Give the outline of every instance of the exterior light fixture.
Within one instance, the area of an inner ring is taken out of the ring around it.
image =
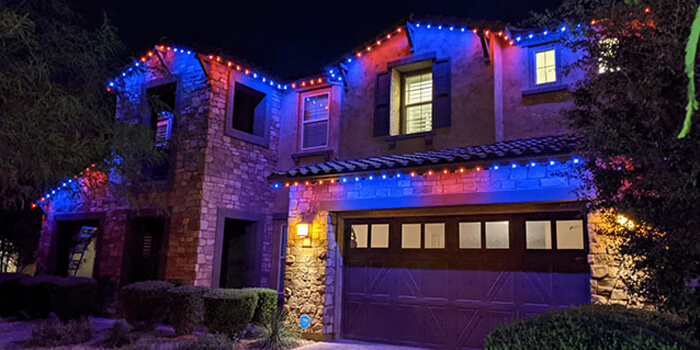
[[[308,236],[309,232],[309,224],[303,223],[301,223],[296,225],[297,236],[301,238],[305,238]]]

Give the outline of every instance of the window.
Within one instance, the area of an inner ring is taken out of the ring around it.
[[[401,134],[408,134],[426,132],[432,130],[432,104],[433,88],[432,71],[423,71],[418,73],[404,74],[402,86],[403,87],[402,100],[403,104],[401,114]]]
[[[323,93],[309,96],[302,95],[303,101],[302,105],[301,138],[302,149],[306,149],[324,147],[328,145],[329,108],[330,100],[330,93]]]
[[[556,223],[556,229],[557,249],[584,249],[584,241],[583,220],[558,220]]]
[[[401,227],[401,249],[421,249],[421,224],[402,224]]]
[[[552,249],[551,221],[526,221],[526,249]]]
[[[263,136],[264,132],[264,104],[261,103],[265,97],[265,94],[239,83],[235,83],[233,109],[232,128],[246,133],[258,136]]]
[[[351,225],[351,231],[350,244],[351,248],[368,248],[368,238],[369,234],[368,229],[368,225],[364,224],[362,225]]]
[[[350,244],[351,248],[389,248],[389,224],[374,224],[370,225],[364,224],[351,225],[350,240]]]
[[[426,223],[425,226],[425,232],[424,236],[425,246],[426,249],[445,249],[445,223]]]
[[[371,227],[371,248],[389,248],[389,224],[372,224]]]
[[[486,246],[487,249],[509,249],[509,221],[499,221],[497,222],[485,222]]]
[[[479,249],[482,247],[481,240],[481,222],[460,222],[459,225],[459,249]]]
[[[555,49],[552,48],[535,52],[535,85],[547,84],[548,83],[553,83],[557,81],[557,66]]]
[[[177,84],[174,82],[156,86],[146,90],[146,96],[149,108],[150,116],[150,125],[153,130],[156,145],[164,155],[162,162],[152,166],[144,167],[144,173],[149,175],[153,179],[158,180],[167,179],[170,170],[168,153],[172,132],[176,99]]]

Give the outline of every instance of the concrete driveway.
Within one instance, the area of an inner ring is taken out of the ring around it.
[[[334,341],[321,342],[297,348],[301,350],[427,350],[422,348],[408,347],[393,345],[373,343],[369,343],[346,340],[336,340]]]

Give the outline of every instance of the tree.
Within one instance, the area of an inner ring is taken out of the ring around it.
[[[687,103],[687,81],[684,64],[685,46],[698,4],[697,0],[665,0],[635,1],[603,0],[567,0],[558,10],[535,16],[537,24],[569,22],[586,24],[575,34],[568,36],[563,42],[581,54],[581,58],[571,68],[588,72],[573,92],[574,107],[565,113],[573,130],[580,138],[582,155],[588,160],[579,175],[584,184],[583,192],[594,194],[588,198],[591,209],[615,213],[606,217],[610,222],[618,212],[633,219],[636,225],[619,227],[609,233],[621,239],[620,252],[633,258],[634,270],[642,274],[627,281],[633,291],[658,307],[688,316],[695,326],[696,332],[700,330],[700,293],[696,289],[700,266],[700,131],[694,123],[687,138],[678,139]]]
[[[77,14],[62,0],[0,0],[0,100],[0,208],[25,208],[44,194],[46,190],[77,174],[91,164],[102,164],[119,156],[120,161],[108,164],[114,171],[130,179],[137,179],[144,162],[156,162],[158,157],[150,129],[142,124],[126,124],[114,120],[115,96],[104,89],[107,80],[117,74],[124,48],[113,28],[106,19],[100,28],[89,29]]]
[[[0,217],[27,218],[36,219],[36,215],[22,215],[21,211],[26,210],[48,190],[75,176],[87,167],[108,170],[113,178],[129,179],[125,181],[87,181],[106,177],[92,176],[81,182],[80,190],[87,195],[94,186],[107,186],[118,195],[128,196],[133,193],[143,193],[143,186],[151,186],[143,173],[144,166],[151,166],[164,160],[164,153],[156,147],[151,126],[123,123],[115,120],[115,94],[108,92],[106,82],[116,75],[123,60],[124,47],[107,19],[97,28],[91,28],[62,0],[0,0],[0,213]],[[28,239],[15,228],[20,227],[38,235],[41,229],[31,222],[20,223],[16,220],[9,226],[6,219],[0,230],[0,238],[5,247],[14,246],[21,255],[19,260],[25,261],[34,249],[24,245],[36,243],[36,239]]]

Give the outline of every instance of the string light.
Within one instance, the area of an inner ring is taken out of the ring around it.
[[[311,180],[306,180],[302,183],[306,186],[309,186],[340,183],[340,184],[349,182],[348,177],[342,177],[338,178],[332,178],[328,180],[319,180],[315,182]],[[458,175],[466,173],[467,169],[464,167],[460,167],[452,170],[448,168],[442,170],[443,177],[453,173],[454,174]],[[368,174],[364,176],[358,175],[354,175],[352,178],[353,182],[359,182],[363,180],[368,181],[373,181],[378,178],[373,174]],[[378,176],[383,180],[392,179],[401,179],[403,175],[400,171],[393,174],[383,173]],[[424,176],[431,176],[435,174],[434,170],[430,169],[422,173],[415,171],[411,171],[407,174],[412,178],[415,178],[421,175]],[[577,157],[572,157],[570,163],[574,165],[581,164],[582,162],[581,158]],[[529,161],[526,163],[521,163],[528,167],[535,167],[539,166],[539,163],[535,161]],[[544,165],[554,166],[557,162],[554,160],[543,161]],[[300,182],[295,182],[291,185],[290,182],[285,182],[283,187],[298,186]],[[484,167],[478,165],[472,168],[472,170],[478,172],[483,171]],[[501,169],[500,165],[497,163],[492,165],[490,169],[495,171]],[[519,164],[516,162],[512,162],[508,168],[513,169],[519,168]],[[283,186],[278,182],[274,182],[272,186],[275,190]]]

